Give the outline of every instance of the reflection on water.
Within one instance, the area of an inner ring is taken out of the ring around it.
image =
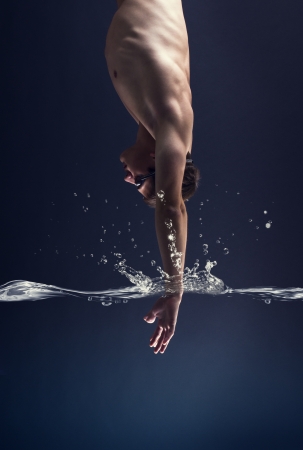
[[[109,306],[115,303],[127,303],[129,299],[164,295],[164,285],[166,290],[174,291],[174,282],[173,277],[170,278],[160,267],[156,267],[161,276],[157,278],[151,278],[125,264],[125,260],[121,260],[114,266],[122,275],[126,276],[133,285],[131,286],[92,292],[79,291],[61,288],[55,286],[26,281],[12,281],[0,286],[0,301],[5,301],[10,302],[15,301],[32,300],[32,301],[55,297],[72,297],[83,298],[89,301],[95,301],[100,302],[104,306]],[[223,281],[211,274],[211,270],[216,264],[216,262],[207,261],[205,268],[198,272],[199,264],[197,260],[192,269],[186,268],[183,275],[183,285],[184,293],[189,293],[215,295],[229,295],[233,294],[248,295],[261,300],[268,304],[273,300],[288,301],[299,300],[303,300],[303,288],[288,288],[284,289],[275,287],[258,287],[243,289],[233,289],[226,286]]]

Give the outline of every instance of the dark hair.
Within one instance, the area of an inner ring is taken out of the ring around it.
[[[200,172],[198,168],[191,162],[187,162],[185,167],[183,180],[182,185],[182,197],[184,201],[188,200],[190,198],[194,195],[198,187],[200,176]],[[155,178],[154,176],[153,176],[151,179],[152,188],[146,197],[143,197],[144,202],[150,207],[155,208],[156,206]],[[187,159],[191,159],[191,154],[188,152],[186,156]],[[149,170],[154,172],[154,169]]]

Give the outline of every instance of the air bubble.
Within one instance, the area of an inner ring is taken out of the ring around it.
[[[134,238],[131,238],[131,241],[134,242]]]
[[[269,222],[265,224],[265,226],[267,229],[271,228],[271,223]]]
[[[217,241],[216,239],[216,243],[219,244],[222,242],[218,239]]]
[[[257,229],[259,229],[259,226],[254,227]]]
[[[77,197],[77,193],[74,193],[74,196]]]
[[[200,239],[203,235],[201,234],[199,234]]]
[[[136,245],[135,243],[134,248],[137,248],[137,244]]]
[[[266,299],[265,302],[266,304],[270,304],[271,303],[271,299]]]
[[[109,200],[105,199],[105,203],[108,203],[108,201]]]
[[[114,256],[118,257],[116,258],[120,258],[123,256],[119,253],[114,253]]]
[[[152,260],[151,263],[152,266],[155,266],[156,265],[156,261]]]
[[[269,212],[265,211],[264,210],[264,214],[267,214]]]
[[[87,197],[90,198],[90,194],[88,193],[87,192]]]
[[[141,221],[141,224],[144,224],[144,221]]]
[[[118,231],[118,235],[122,234],[121,233],[121,231]]]
[[[229,254],[229,249],[228,248],[224,248],[224,250],[223,251],[225,255]]]
[[[202,202],[200,203],[201,207],[204,203]]]
[[[92,254],[89,256],[93,257],[95,255]]]
[[[249,218],[249,222],[252,222],[254,220],[250,219]]]

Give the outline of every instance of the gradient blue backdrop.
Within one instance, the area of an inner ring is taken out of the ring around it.
[[[1,449],[90,449],[169,449],[184,450],[274,449],[297,450],[302,448],[303,305],[299,303],[265,303],[248,297],[183,296],[176,333],[165,355],[155,356],[147,346],[153,328],[141,320],[155,299],[141,299],[108,307],[78,299],[56,299],[0,305]],[[106,32],[116,8],[115,2],[80,1],[24,2],[11,0],[2,15],[3,59],[3,100],[1,164],[1,284],[17,278],[81,290],[99,290],[129,284],[113,267],[115,260],[111,252],[120,251],[131,266],[155,277],[157,273],[149,261],[160,263],[153,223],[154,212],[146,207],[134,189],[124,184],[118,154],[135,140],[136,126],[112,88],[103,54]],[[189,35],[191,55],[191,74],[195,120],[193,158],[203,174],[198,195],[188,203],[189,221],[187,265],[192,266],[197,257],[203,266],[202,243],[209,244],[211,258],[219,262],[213,273],[235,288],[258,286],[302,286],[302,250],[302,2],[185,0],[183,4]],[[219,236],[231,253],[223,255],[223,246],[215,243]],[[108,256],[108,265],[97,265],[103,253]],[[270,231],[264,227],[268,218],[274,222]]]

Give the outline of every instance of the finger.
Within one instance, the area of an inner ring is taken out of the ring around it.
[[[160,350],[162,348],[163,342],[165,336],[165,332],[164,329],[155,347],[154,353],[157,354]]]
[[[166,344],[162,344],[162,346],[160,350],[160,352],[162,355],[165,351],[167,347],[168,343]]]
[[[152,309],[150,312],[149,310],[149,312],[146,316],[145,315],[143,319],[148,323],[152,323],[154,322],[156,318],[156,314],[155,314]]]
[[[173,336],[174,335],[175,327],[173,326],[169,328],[166,332],[165,337],[163,343],[167,345]]]
[[[158,326],[155,331],[150,340],[150,347],[152,347],[156,345],[158,341],[158,340],[161,335],[163,328],[159,326]]]

